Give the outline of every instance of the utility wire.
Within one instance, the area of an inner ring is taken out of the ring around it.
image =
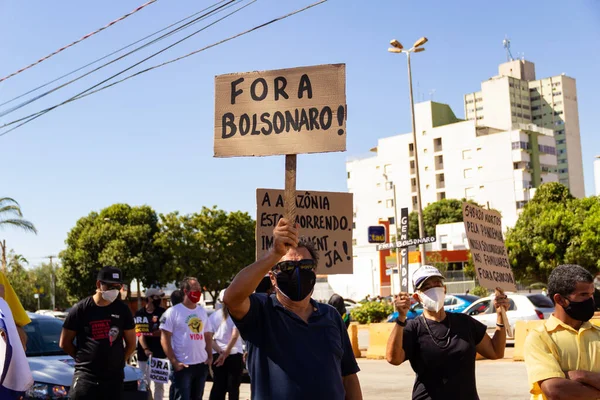
[[[92,94],[108,88],[144,73],[181,60],[211,48],[235,39],[262,28],[285,19],[314,7],[323,4],[329,0],[321,0],[305,7],[281,16],[242,32],[182,56],[135,73],[121,80],[104,86],[92,92],[92,90],[101,85],[113,77],[91,87],[80,93],[61,103],[25,117],[0,126],[0,129],[16,123],[21,122],[20,124],[0,134],[0,137],[5,135],[49,112],[59,107]]]
[[[27,70],[61,52],[104,30],[117,23],[136,13],[146,7],[154,3],[159,0],[151,0],[146,3],[138,7],[129,13],[122,16],[112,21],[106,25],[102,27],[63,47],[46,56],[41,58],[37,61],[27,66],[0,79],[0,83],[10,78]]]
[[[236,0],[230,0],[225,4],[220,6],[215,9],[210,11],[179,27],[174,29],[167,33],[145,44],[106,63],[101,65],[94,69],[50,90],[28,100],[13,107],[0,112],[0,118],[15,111],[40,99],[87,76],[128,56],[168,37],[213,15],[219,12],[231,7]],[[226,0],[222,0],[203,10],[203,12],[221,3]]]
[[[72,71],[55,79],[26,92],[3,103],[0,103],[1,107],[34,92],[60,80],[73,74],[94,64],[120,52],[160,33],[189,19],[194,17],[203,12],[227,0],[220,0],[219,2],[195,13],[176,22],[171,24],[164,28],[142,38],[130,44],[112,52],[102,57],[91,62]]]

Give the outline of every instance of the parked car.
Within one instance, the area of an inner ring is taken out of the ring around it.
[[[59,319],[64,320],[68,314],[69,313],[61,311],[45,310],[39,310],[35,312],[37,314],[51,316]]]
[[[460,313],[480,298],[478,296],[470,295],[464,295],[447,295],[444,304],[444,310],[448,312],[453,312]],[[407,315],[407,319],[413,319],[422,314],[423,310],[422,304],[411,298],[411,307]],[[398,312],[396,311],[388,317],[388,322],[393,322],[398,316]]]
[[[28,313],[32,322],[24,327],[28,338],[26,355],[34,380],[34,384],[25,395],[25,399],[67,399],[74,372],[74,360],[59,347],[59,341],[63,323],[60,319],[49,316],[32,313]],[[124,370],[125,375],[124,382],[124,394],[123,399],[148,399],[147,385],[140,370],[127,365]]]
[[[541,294],[523,294],[507,293],[510,305],[507,315],[510,324],[513,328],[517,320],[541,320],[549,318],[554,311],[554,305],[548,297]],[[489,328],[495,328],[497,323],[496,310],[493,303],[494,296],[492,295],[478,300],[462,312],[474,317],[474,318],[483,323]]]

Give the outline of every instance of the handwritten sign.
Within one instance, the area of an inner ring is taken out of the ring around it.
[[[151,357],[149,359],[150,368],[150,372],[149,376],[151,380],[157,383],[165,384],[169,383],[170,363],[168,359],[164,359]]]
[[[502,233],[501,215],[496,211],[484,209],[465,202],[463,205],[463,216],[466,234],[468,239],[475,269],[480,285],[489,289],[493,290],[498,287],[505,291],[516,291],[516,286],[513,274],[510,265]]]
[[[300,235],[309,238],[314,244],[320,256],[317,274],[351,274],[353,270],[352,243],[353,205],[353,195],[349,193],[296,191],[296,221],[300,226]],[[257,258],[261,257],[272,247],[273,241],[272,231],[284,213],[284,207],[283,190],[267,189],[257,189],[257,211],[256,248]]]
[[[345,64],[331,64],[288,69],[218,75],[215,79],[215,114],[214,157],[259,156],[346,151],[346,121]]]

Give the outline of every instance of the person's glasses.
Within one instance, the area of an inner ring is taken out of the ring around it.
[[[316,265],[315,261],[312,259],[304,259],[300,260],[290,260],[282,261],[276,264],[273,268],[274,271],[279,271],[289,273],[293,272],[297,268],[304,270],[311,270],[315,269]]]

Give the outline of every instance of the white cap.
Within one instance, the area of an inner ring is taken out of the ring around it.
[[[162,297],[164,296],[164,292],[159,288],[147,288],[145,292],[145,297],[148,298],[152,296],[158,296]]]
[[[413,285],[415,290],[418,290],[423,283],[429,278],[434,277],[438,277],[444,280],[444,277],[437,268],[429,265],[424,265],[416,270],[413,274]]]

